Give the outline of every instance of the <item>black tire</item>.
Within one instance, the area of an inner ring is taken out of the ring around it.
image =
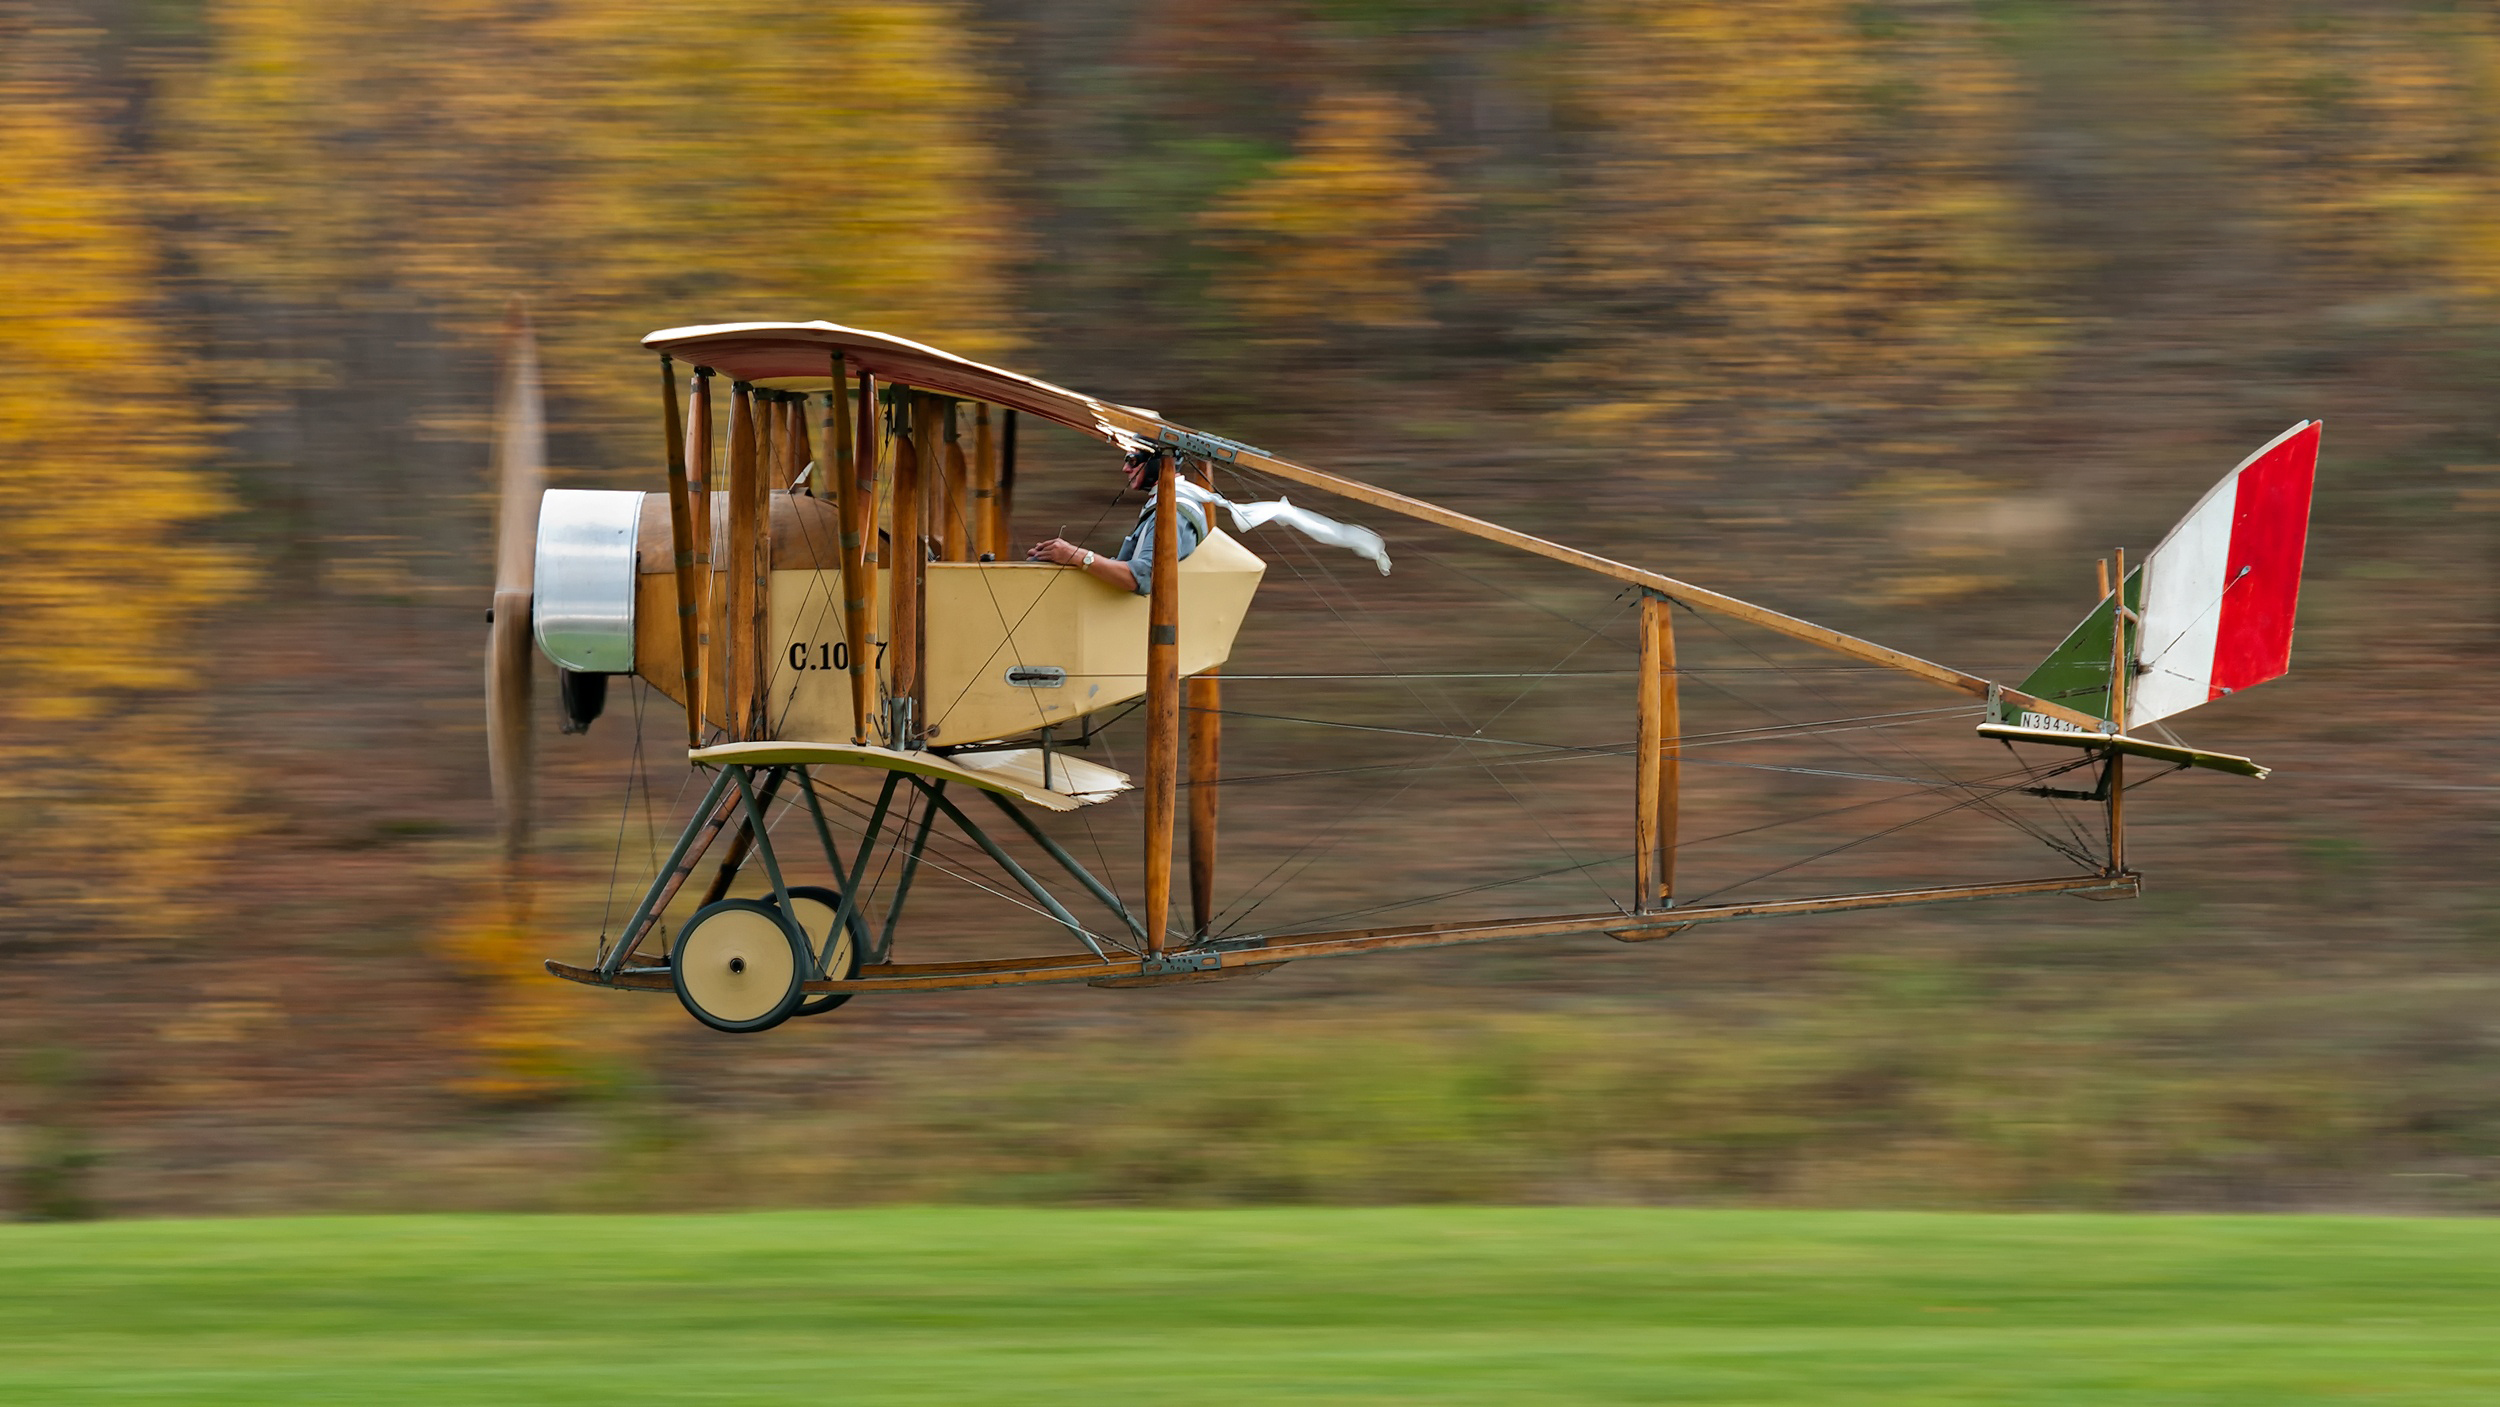
[[[804,933],[772,903],[748,899],[726,899],[703,907],[685,924],[671,950],[671,981],[682,1004],[699,1021],[716,1030],[742,1034],[772,1029],[796,1011],[804,995],[801,985],[814,961]]]
[[[840,892],[825,886],[792,886],[787,891],[799,911],[800,924],[811,949],[831,936],[820,937],[817,922],[811,922],[806,900],[823,906],[821,925],[829,930],[833,916],[841,910]],[[850,917],[848,942],[840,945],[827,967],[826,976],[834,980],[847,980],[856,975],[863,952],[870,940],[865,917],[855,910]],[[793,1014],[803,1016],[822,1014],[847,1003],[856,993],[829,993],[804,998]]]

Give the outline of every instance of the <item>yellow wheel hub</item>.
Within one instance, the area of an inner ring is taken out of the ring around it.
[[[778,1023],[797,1002],[801,977],[798,952],[788,929],[771,906],[747,900],[728,900],[701,910],[681,933],[671,960],[680,997],[694,1015],[719,1029],[759,1030]]]

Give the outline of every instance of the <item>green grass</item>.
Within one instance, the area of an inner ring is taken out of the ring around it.
[[[907,1209],[676,1217],[431,1217],[103,1223],[0,1228],[0,1402],[1232,1402],[2101,1403],[2489,1403],[2500,1399],[2500,1222],[2353,1218],[2022,1216],[1577,1209],[1289,1210],[1159,1212]]]

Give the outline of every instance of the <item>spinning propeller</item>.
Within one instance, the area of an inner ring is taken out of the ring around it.
[[[490,769],[506,855],[518,856],[526,842],[531,821],[533,656],[532,603],[537,524],[545,477],[546,448],[543,396],[534,336],[525,308],[516,299],[507,318],[496,419],[494,470],[497,494],[496,574],[486,657],[487,728]]]

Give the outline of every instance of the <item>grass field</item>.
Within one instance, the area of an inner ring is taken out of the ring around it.
[[[673,1217],[433,1217],[117,1223],[0,1227],[0,1401],[292,1403],[941,1402],[1537,1402],[1804,1403],[2485,1404],[2500,1400],[2500,1222],[2353,1218],[2015,1216],[1580,1209],[1281,1210],[1149,1212],[911,1209]]]

